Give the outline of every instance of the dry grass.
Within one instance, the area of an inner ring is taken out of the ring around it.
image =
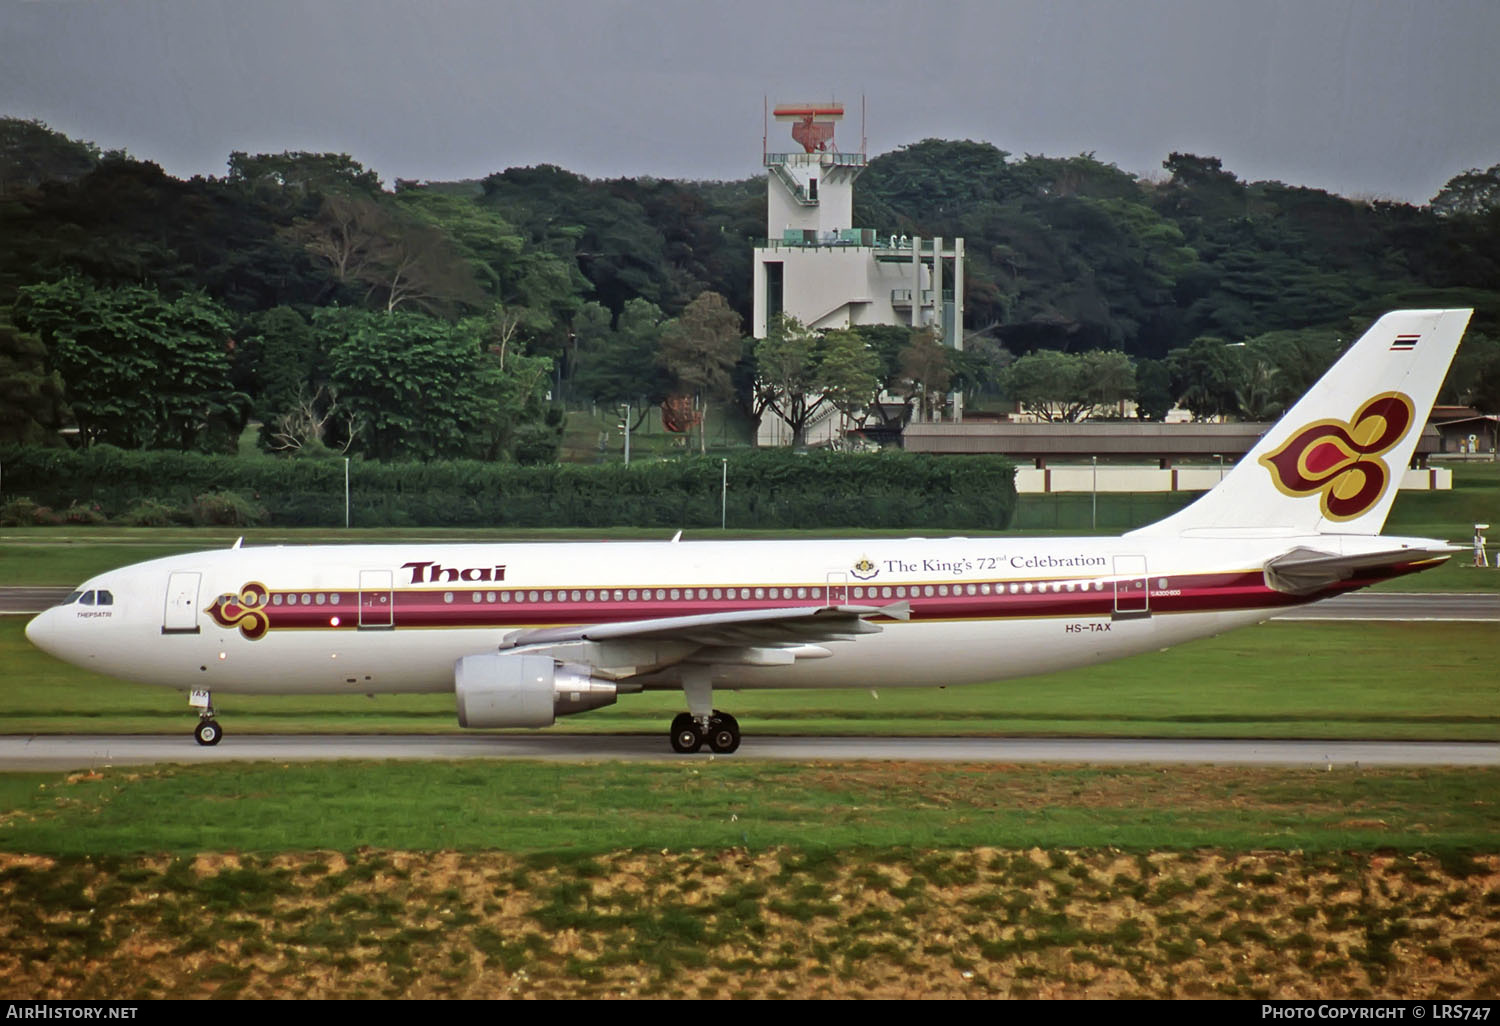
[[[621,852],[592,858],[474,853],[376,852],[83,860],[0,854],[0,995],[6,998],[199,997],[966,997],[1482,997],[1500,986],[1500,857],[1205,852],[1133,854],[1113,850],[971,849],[818,852],[783,848],[766,851]]]

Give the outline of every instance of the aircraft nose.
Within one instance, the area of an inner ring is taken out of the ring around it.
[[[57,655],[56,647],[59,633],[56,617],[52,615],[52,610],[46,610],[31,619],[27,624],[24,631],[27,638],[33,645],[49,654]]]

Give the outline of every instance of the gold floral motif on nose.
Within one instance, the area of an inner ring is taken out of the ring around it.
[[[257,640],[265,635],[269,627],[269,616],[264,610],[269,594],[268,589],[260,582],[249,582],[241,587],[238,594],[223,594],[210,606],[209,615],[220,625],[227,628],[238,627],[242,635],[249,640]]]

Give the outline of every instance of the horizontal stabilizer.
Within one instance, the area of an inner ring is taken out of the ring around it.
[[[1267,586],[1279,592],[1295,595],[1308,595],[1350,579],[1365,570],[1428,563],[1445,560],[1462,548],[1457,546],[1439,545],[1420,548],[1404,548],[1352,555],[1336,554],[1305,547],[1299,547],[1267,561],[1263,570]]]

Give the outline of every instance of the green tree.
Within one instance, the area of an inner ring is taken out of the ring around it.
[[[733,392],[732,372],[739,359],[742,347],[741,319],[729,306],[721,294],[704,291],[689,304],[680,316],[670,321],[662,330],[657,361],[668,372],[678,395],[697,395],[703,417],[700,423],[700,451],[706,452],[706,426],[707,414],[711,404],[730,397]]]
[[[658,402],[668,394],[669,382],[656,358],[661,342],[663,319],[661,311],[655,304],[643,299],[631,299],[619,316],[617,326],[610,328],[607,309],[596,303],[587,303],[574,321],[574,331],[578,338],[579,364],[574,384],[580,394],[602,404],[630,403],[637,408],[637,423],[647,415],[650,403]]]
[[[807,425],[828,402],[828,397],[821,387],[819,337],[794,317],[782,314],[773,319],[766,336],[757,343],[754,354],[757,376],[764,389],[767,406],[788,424],[792,432],[792,447],[805,448]]]
[[[60,375],[84,445],[106,442],[128,448],[232,449],[245,420],[249,399],[231,388],[229,315],[224,308],[200,292],[167,299],[153,289],[138,287],[101,289],[74,277],[59,282],[22,287],[15,309],[18,326],[40,334]]]
[[[1172,389],[1181,404],[1192,412],[1196,418],[1220,417],[1237,413],[1239,405],[1236,389],[1241,380],[1242,362],[1238,347],[1232,346],[1219,337],[1200,337],[1186,347],[1171,352],[1166,359],[1172,382]]]
[[[67,182],[83,177],[97,166],[101,158],[99,148],[92,144],[73,140],[61,133],[52,130],[40,121],[7,117],[0,119],[0,196],[23,189],[35,189],[45,182]]]
[[[819,386],[829,402],[858,425],[863,426],[877,404],[882,382],[880,358],[859,334],[851,330],[835,330],[824,331],[821,342],[821,359],[819,369]]]
[[[1480,216],[1500,209],[1500,163],[1485,169],[1470,169],[1450,179],[1430,201],[1430,208],[1441,217],[1467,216]]]
[[[302,151],[289,151],[278,154],[247,154],[241,150],[230,153],[228,181],[253,188],[273,188],[300,192],[306,194],[376,196],[383,192],[377,172],[365,168],[347,154],[317,153]]]
[[[64,386],[61,376],[47,367],[46,348],[36,335],[20,331],[13,323],[9,309],[0,309],[0,444],[57,446],[62,444],[57,430],[62,426],[65,409],[63,402]]]
[[[1164,421],[1175,402],[1175,396],[1172,391],[1171,374],[1165,360],[1141,359],[1136,362],[1136,373],[1137,389],[1135,397],[1138,418],[1159,422]]]
[[[363,300],[390,313],[404,306],[440,313],[483,304],[483,294],[475,278],[473,267],[440,229],[428,221],[389,209],[383,203],[363,195],[326,195],[314,217],[300,220],[289,229],[289,234],[340,283],[362,294]]]
[[[1085,418],[1094,406],[1085,384],[1081,357],[1048,349],[1018,358],[1007,370],[1003,380],[1006,394],[1026,412],[1041,419],[1050,421],[1075,422]]]
[[[931,329],[915,329],[910,332],[910,341],[901,351],[899,359],[900,373],[908,403],[915,403],[918,415],[924,421],[932,419],[946,404],[946,395],[952,381],[951,351],[940,343]]]
[[[330,388],[355,423],[355,450],[377,459],[425,460],[485,455],[493,458],[508,440],[508,430],[528,412],[522,392],[534,390],[539,379],[544,390],[549,363],[538,371],[526,358],[514,357],[505,373],[483,344],[483,321],[473,319],[456,324],[418,313],[324,309],[314,314],[314,326],[329,338]]]

